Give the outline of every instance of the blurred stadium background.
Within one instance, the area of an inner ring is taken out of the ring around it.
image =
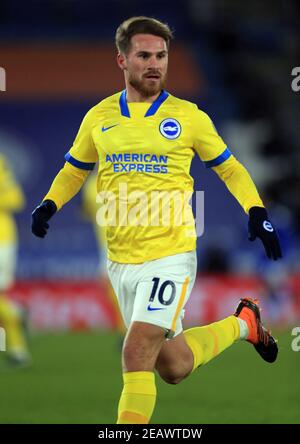
[[[196,190],[205,190],[205,233],[198,241],[198,278],[186,311],[185,326],[205,324],[230,314],[241,296],[254,294],[263,300],[263,316],[279,335],[281,359],[272,368],[259,361],[247,344],[239,344],[178,387],[172,387],[159,383],[158,405],[153,423],[299,422],[300,387],[298,374],[300,354],[291,350],[291,329],[300,324],[300,168],[299,135],[300,95],[291,88],[292,68],[299,65],[300,42],[299,3],[295,0],[253,1],[248,3],[231,0],[179,0],[175,1],[139,0],[52,0],[20,2],[16,0],[2,0],[0,6],[0,66],[6,70],[6,92],[0,92],[0,152],[7,156],[26,194],[27,207],[17,218],[19,237],[17,280],[11,296],[27,307],[32,328],[31,343],[34,363],[31,369],[1,372],[0,423],[29,422],[113,423],[121,385],[120,354],[115,316],[99,280],[99,256],[92,226],[82,215],[81,196],[74,198],[53,221],[47,238],[43,240],[32,237],[30,230],[30,213],[43,197],[64,161],[63,157],[70,147],[86,110],[106,96],[123,89],[123,78],[115,62],[114,33],[121,21],[133,15],[150,15],[167,22],[175,31],[175,40],[171,48],[168,90],[173,94],[194,102],[211,116],[219,132],[238,159],[248,168],[258,187],[281,237],[284,259],[277,263],[267,262],[261,242],[249,243],[247,239],[247,217],[213,172],[206,170],[196,157],[191,168]]]

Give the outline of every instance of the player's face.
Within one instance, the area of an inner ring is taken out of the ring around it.
[[[167,74],[168,58],[168,53],[166,41],[161,37],[149,34],[136,34],[131,39],[131,43],[130,50],[124,58],[124,64],[122,68],[124,70],[126,79],[129,84],[145,97],[150,97],[156,95],[164,88]]]

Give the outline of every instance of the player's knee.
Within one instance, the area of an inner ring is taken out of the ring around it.
[[[180,383],[184,378],[180,377],[177,377],[173,375],[167,375],[161,378],[167,383],[171,385],[176,385]]]
[[[137,360],[139,360],[143,357],[142,350],[142,349],[135,344],[130,343],[132,342],[125,341],[123,345],[122,356],[123,354],[123,359],[125,363],[132,363]]]
[[[154,342],[148,341],[144,338],[140,338],[140,340],[130,341],[125,341],[122,354],[123,356],[123,367],[124,371],[135,371],[146,368],[154,368],[155,362],[159,349],[160,344]]]
[[[159,369],[158,372],[161,378],[167,383],[173,385],[179,384],[182,381],[187,377],[189,373],[176,369],[168,368],[170,369]]]

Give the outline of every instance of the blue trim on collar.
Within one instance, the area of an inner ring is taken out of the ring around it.
[[[160,95],[158,97],[151,105],[147,112],[146,111],[145,117],[148,117],[154,115],[162,104],[167,98],[170,95],[164,90],[162,90]]]
[[[146,117],[153,116],[157,111],[162,104],[167,98],[170,94],[164,90],[162,90],[160,94],[156,100],[151,104],[144,117]],[[127,97],[126,99],[127,94],[126,90],[123,90],[120,96],[120,97],[119,101],[121,114],[122,116],[130,118],[130,114],[127,102]]]
[[[127,95],[126,90],[123,90],[122,92],[119,100],[121,113],[122,116],[130,118],[130,114],[127,102],[126,95]]]

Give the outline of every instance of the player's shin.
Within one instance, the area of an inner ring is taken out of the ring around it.
[[[123,389],[119,403],[117,424],[148,424],[153,412],[156,400],[156,395],[155,376],[153,372],[145,371],[139,371],[137,372],[128,372],[123,374],[123,378],[124,384]]]

